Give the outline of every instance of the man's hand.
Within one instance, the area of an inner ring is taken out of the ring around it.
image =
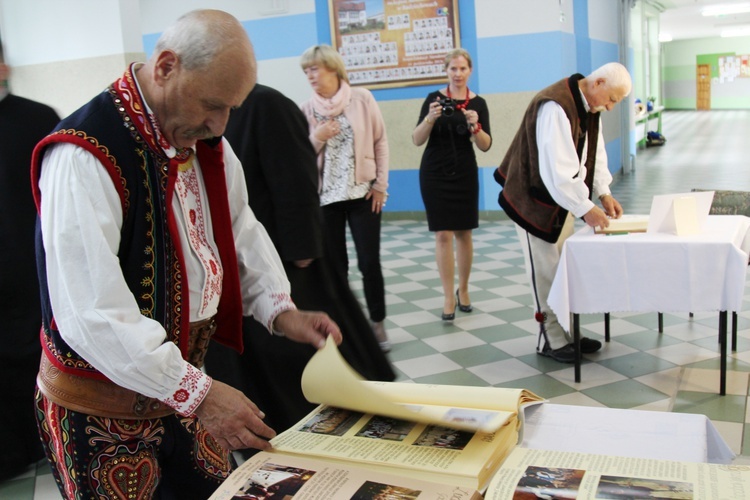
[[[225,384],[214,379],[204,400],[196,409],[195,413],[207,430],[225,450],[229,451],[238,449],[253,448],[261,450],[268,450],[273,447],[267,440],[272,438],[277,434],[261,420],[265,417],[261,410],[241,392]]]
[[[621,217],[623,213],[623,210],[620,204],[615,198],[608,194],[600,197],[600,201],[602,205],[607,216],[611,218],[617,219]]]
[[[279,314],[274,321],[274,330],[279,332],[290,339],[297,342],[310,344],[319,349],[323,347],[327,336],[331,335],[338,346],[342,341],[342,335],[338,326],[326,313],[295,310],[288,310]]]
[[[583,216],[584,221],[590,226],[594,228],[596,227],[607,228],[609,225],[609,219],[605,213],[605,212],[595,206]]]

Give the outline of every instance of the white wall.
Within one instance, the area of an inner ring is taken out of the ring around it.
[[[477,16],[476,20],[477,38],[484,38],[498,36],[506,36],[553,31],[573,32],[573,8],[572,1],[564,2],[556,0],[475,0],[475,9],[483,14]]]
[[[143,34],[153,34],[160,33],[181,15],[195,9],[208,7],[229,12],[241,21],[250,21],[277,16],[307,14],[315,12],[315,0],[213,0],[208,6],[206,0],[140,0],[141,25]],[[286,58],[278,58],[258,61],[258,81],[277,89],[299,104],[310,98],[310,87],[299,65],[299,56]],[[294,36],[294,34],[282,34],[278,36]]]
[[[614,12],[618,12],[620,0],[589,0],[588,5],[589,9],[588,14],[589,36],[594,39],[605,41],[617,44],[620,25],[618,16],[611,15]]]
[[[92,58],[132,52],[142,52],[142,37],[138,27],[139,17],[139,0],[0,0],[0,27],[7,63],[12,66],[26,66],[70,60]]]
[[[315,0],[213,0],[209,2],[202,0],[140,0],[141,8],[141,22],[143,34],[158,33],[162,31],[184,13],[201,8],[208,8],[222,10],[230,13],[240,20],[246,21],[273,16],[310,13],[315,11]],[[293,34],[278,34],[282,36],[293,36]]]
[[[143,45],[140,27],[140,0],[0,0],[0,30],[7,63],[11,66],[10,89],[15,93],[51,105],[63,117],[76,109],[118,77],[129,62],[143,58]]]

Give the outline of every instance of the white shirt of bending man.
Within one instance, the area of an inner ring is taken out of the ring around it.
[[[73,349],[116,384],[160,400],[172,395],[189,368],[176,345],[165,341],[166,332],[158,322],[143,316],[121,273],[117,256],[123,215],[119,196],[108,173],[93,155],[73,144],[57,144],[46,150],[39,185],[42,193],[41,216],[51,302],[62,337]],[[233,232],[238,253],[244,315],[250,315],[270,327],[280,310],[267,291],[272,290],[289,295],[290,286],[281,262],[264,228],[257,220],[249,207],[246,186],[240,162],[227,142],[223,140],[224,156]],[[205,319],[215,314],[218,298],[198,316],[198,298],[203,296],[204,268],[187,242],[185,221],[176,195],[171,206],[178,223],[190,292],[190,322]],[[208,204],[204,203],[207,236],[213,241]],[[207,389],[212,379],[200,372],[199,388]],[[205,193],[198,159],[194,158],[203,197]],[[281,310],[295,309],[291,300]]]
[[[589,191],[584,181],[588,172],[585,165],[587,158],[588,136],[584,145],[582,158],[579,160],[575,144],[571,137],[570,122],[562,107],[554,101],[547,101],[539,108],[536,129],[540,174],[545,186],[556,203],[573,214],[577,218],[581,218],[595,206],[594,200],[603,195],[610,194],[610,186],[613,177],[609,171],[606,151],[600,123],[598,137],[592,198],[589,199]],[[591,109],[582,94],[583,102],[587,112]]]

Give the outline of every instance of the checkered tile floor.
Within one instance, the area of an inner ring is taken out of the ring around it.
[[[475,258],[470,281],[471,301],[475,309],[470,315],[458,312],[454,324],[441,323],[442,291],[434,259],[434,239],[422,220],[389,220],[383,226],[382,261],[386,282],[388,310],[387,325],[394,346],[390,356],[402,382],[525,387],[556,403],[706,414],[745,464],[750,454],[750,413],[747,407],[750,357],[750,294],[739,317],[737,352],[729,354],[727,396],[718,396],[719,376],[718,313],[664,314],[664,333],[659,335],[657,314],[612,314],[611,329],[612,340],[598,353],[586,356],[581,383],[575,384],[572,367],[535,355],[537,326],[532,316],[531,296],[525,276],[523,259],[512,222],[505,220],[483,220],[474,235]],[[668,141],[664,146],[639,150],[633,172],[616,178],[612,191],[628,213],[648,214],[653,194],[687,192],[694,188],[750,190],[746,159],[750,156],[750,111],[713,111],[709,112],[669,112],[664,115],[663,132]],[[603,340],[603,315],[581,317],[582,335]],[[351,274],[351,287],[361,296],[361,281],[356,273]]]
[[[664,314],[664,334],[658,334],[656,314],[612,314],[611,329],[612,340],[598,353],[586,356],[580,384],[573,381],[573,368],[535,354],[537,326],[532,317],[531,297],[525,276],[523,259],[512,223],[506,220],[482,220],[474,236],[475,257],[469,286],[474,313],[458,313],[452,325],[441,322],[442,291],[434,259],[434,239],[423,220],[398,220],[388,213],[382,229],[382,265],[386,281],[388,312],[386,323],[393,348],[389,356],[401,381],[465,385],[487,385],[527,388],[555,403],[702,414],[707,415],[736,454],[745,454],[737,460],[747,464],[750,451],[750,414],[747,408],[750,367],[750,294],[740,315],[737,352],[729,354],[727,396],[718,396],[719,375],[718,320],[717,313]],[[666,112],[662,129],[668,143],[661,147],[639,150],[634,172],[617,178],[613,192],[628,213],[648,213],[652,194],[683,192],[696,188],[750,190],[747,163],[750,153],[750,111],[715,111],[707,112]],[[60,498],[45,463],[18,478],[0,484],[0,498],[44,500]],[[582,334],[603,340],[603,319],[602,315],[581,316]],[[362,299],[361,281],[352,257],[350,282],[356,294]]]
[[[538,326],[534,320],[530,292],[526,282],[523,259],[513,224],[507,221],[482,221],[475,235],[475,259],[469,287],[474,313],[458,313],[453,324],[440,321],[443,300],[441,286],[431,250],[435,242],[422,221],[388,221],[383,230],[382,260],[386,282],[388,310],[387,325],[393,349],[389,356],[397,370],[398,380],[424,383],[525,387],[556,403],[707,414],[736,453],[741,451],[746,423],[750,423],[746,409],[750,363],[750,312],[740,314],[738,349],[730,358],[727,396],[717,396],[719,380],[719,354],[717,340],[718,317],[716,313],[676,314],[664,314],[664,334],[658,334],[657,314],[612,314],[611,327],[612,340],[599,353],[588,355],[582,369],[582,383],[574,383],[572,367],[535,354]],[[581,319],[583,335],[603,340],[603,315],[584,315]],[[352,276],[352,287],[361,298],[360,276]]]

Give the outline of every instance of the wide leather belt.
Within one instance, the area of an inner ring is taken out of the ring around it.
[[[63,372],[50,361],[45,354],[42,354],[37,383],[40,390],[48,400],[68,409],[96,416],[120,419],[146,419],[159,418],[175,413],[174,409],[156,399],[147,397],[136,392],[117,385],[108,380],[101,380]],[[190,324],[187,361],[198,368],[202,367],[210,339],[216,328],[214,319],[211,318]]]

